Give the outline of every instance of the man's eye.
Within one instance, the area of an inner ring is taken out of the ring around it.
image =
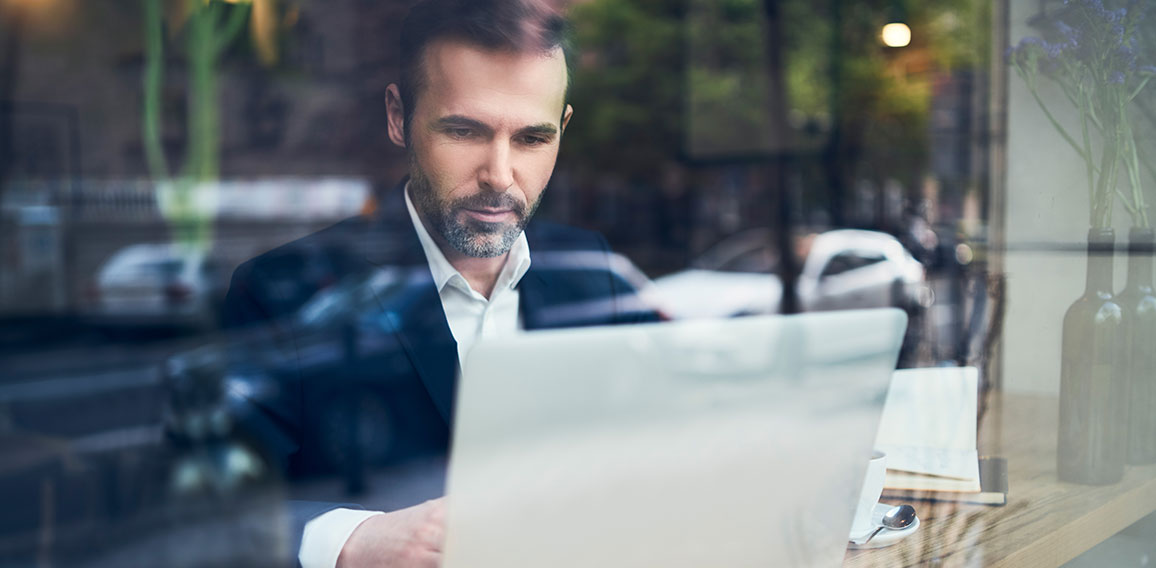
[[[546,138],[538,136],[522,136],[521,143],[528,146],[539,146],[548,144],[550,140]]]
[[[466,128],[451,128],[446,131],[449,136],[456,138],[463,139],[471,137],[473,133],[472,129]]]

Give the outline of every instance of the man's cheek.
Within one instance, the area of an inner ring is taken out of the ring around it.
[[[464,151],[457,153],[448,153],[440,158],[435,166],[435,171],[431,173],[438,178],[442,188],[456,194],[468,195],[476,189],[476,177],[480,168],[478,160],[468,152]]]

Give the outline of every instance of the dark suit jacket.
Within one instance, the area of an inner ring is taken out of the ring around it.
[[[246,388],[229,392],[238,428],[291,474],[305,474],[446,451],[452,426],[455,388],[459,372],[457,351],[421,245],[406,209],[400,186],[386,194],[377,213],[348,220],[254,258],[236,269],[226,300],[225,324],[240,338],[233,342],[232,375],[250,381]],[[520,315],[527,330],[654,321],[657,315],[638,302],[603,238],[595,233],[535,220],[526,227],[532,265],[520,282]]]

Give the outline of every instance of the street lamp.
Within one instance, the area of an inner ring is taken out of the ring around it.
[[[885,25],[882,30],[881,37],[883,43],[889,47],[897,48],[909,46],[911,40],[911,30],[905,23],[899,22],[893,22]]]

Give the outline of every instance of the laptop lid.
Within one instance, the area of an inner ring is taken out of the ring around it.
[[[447,537],[443,567],[573,567],[832,566],[842,561],[854,510],[906,322],[905,313],[894,309],[835,312],[536,332],[479,343],[469,357],[460,382],[448,482]]]

